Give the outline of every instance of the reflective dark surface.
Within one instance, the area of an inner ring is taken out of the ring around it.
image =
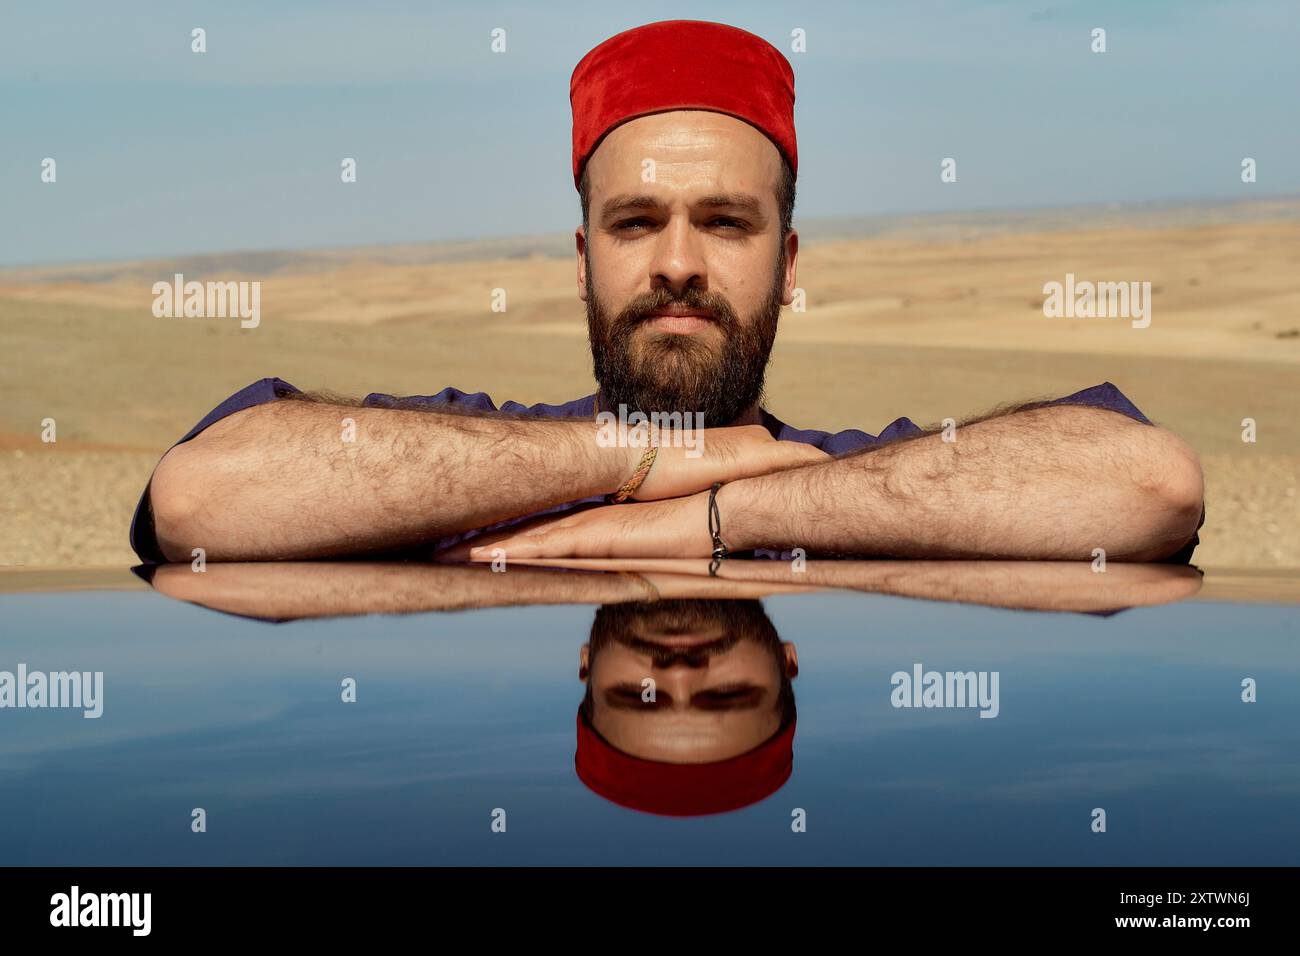
[[[85,720],[77,709],[0,709],[0,862],[11,865],[192,864],[1280,864],[1300,863],[1300,656],[1295,605],[1223,603],[1198,597],[1194,571],[1132,568],[1092,575],[1085,566],[844,563],[797,579],[760,568],[752,582],[712,580],[681,568],[615,574],[590,571],[344,565],[165,568],[150,591],[0,594],[0,671],[104,671],[103,716]],[[575,773],[575,717],[596,671],[594,720],[604,740],[658,761],[712,762],[750,751],[785,726],[784,707],[797,706],[792,775],[769,796],[735,811],[686,818],[637,812],[595,794]],[[982,718],[978,707],[898,707],[894,674],[924,671],[998,673],[996,718]],[[655,676],[659,700],[639,707],[637,674]],[[207,810],[207,833],[190,832],[194,807]],[[596,621],[603,661],[584,654]],[[953,601],[1069,608],[1036,612]],[[1243,703],[1242,679],[1255,679],[1259,701]],[[356,679],[356,703],[342,702],[341,681]],[[1094,807],[1106,810],[1106,833],[1092,832]],[[513,603],[451,613],[419,609]],[[492,832],[495,809],[505,810],[506,832]],[[791,831],[796,809],[806,812],[806,832]],[[377,605],[410,613],[364,614]],[[828,582],[861,590],[813,590]]]

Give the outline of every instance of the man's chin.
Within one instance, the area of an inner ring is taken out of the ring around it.
[[[676,333],[659,331],[645,327],[639,329],[633,344],[632,359],[644,368],[656,368],[658,376],[677,375],[711,376],[720,363],[724,336],[715,325],[693,333]]]
[[[695,384],[708,380],[709,371],[703,371],[694,363],[658,360],[655,364],[656,375],[654,380],[634,383],[632,393],[625,402],[630,410],[638,410],[648,414],[655,412],[691,412],[699,414],[712,404],[707,397],[707,390]]]

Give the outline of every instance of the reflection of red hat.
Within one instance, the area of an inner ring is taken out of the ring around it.
[[[758,802],[778,790],[792,774],[792,748],[795,726],[793,718],[779,733],[757,748],[727,760],[701,764],[677,764],[643,759],[624,753],[606,742],[578,711],[575,768],[581,781],[596,794],[624,807],[667,816],[693,816],[727,812]]]
[[[573,173],[577,185],[584,165],[605,134],[624,121],[654,113],[680,109],[698,109],[728,114],[752,124],[772,140],[797,174],[797,154],[794,121],[794,75],[786,56],[762,38],[728,25],[702,21],[678,20],[648,24],[616,35],[594,48],[578,64],[571,77],[571,101],[573,116]]]

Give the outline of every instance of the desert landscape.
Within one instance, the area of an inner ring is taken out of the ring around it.
[[[1151,418],[1183,434],[1201,454],[1207,480],[1207,518],[1196,560],[1203,567],[1271,572],[1300,567],[1297,486],[1300,481],[1300,200],[1285,198],[1252,203],[1119,207],[801,223],[800,287],[806,291],[806,310],[785,312],[768,380],[767,407],[794,426],[878,432],[900,415],[924,424],[971,416],[1007,402],[1063,395],[1103,381],[1114,382]],[[275,375],[304,388],[345,393],[429,394],[449,385],[527,403],[566,400],[593,391],[582,306],[576,295],[570,234],[481,241],[295,252],[256,252],[136,262],[105,262],[0,270],[0,338],[5,364],[0,407],[0,478],[5,499],[0,565],[30,569],[124,567],[136,562],[126,538],[132,509],[159,455],[224,397],[256,379]],[[245,330],[237,319],[155,318],[151,287],[179,272],[188,280],[261,281],[261,323]],[[1137,329],[1126,319],[1045,318],[1043,286],[1068,274],[1087,280],[1151,282],[1151,325]],[[506,311],[492,311],[493,289],[506,290]],[[1256,442],[1242,441],[1243,419],[1255,420]],[[45,419],[56,422],[56,442],[41,440]]]

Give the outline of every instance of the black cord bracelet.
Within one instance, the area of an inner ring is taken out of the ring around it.
[[[709,568],[710,576],[716,576],[721,563],[730,553],[722,540],[720,525],[720,515],[716,500],[717,491],[722,487],[722,482],[717,482],[711,487],[708,505],[709,530],[712,541],[712,553]]]

